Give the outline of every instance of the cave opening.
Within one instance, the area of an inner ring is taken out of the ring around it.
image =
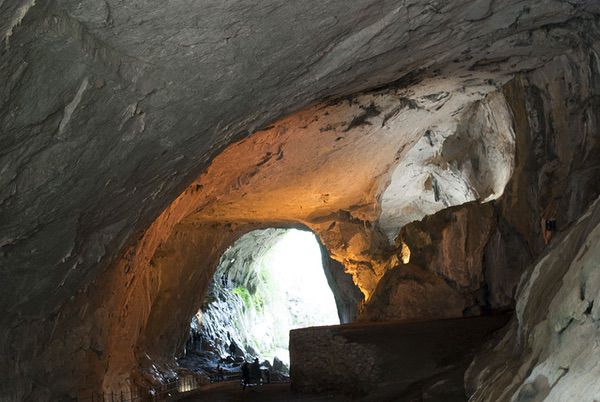
[[[214,372],[218,365],[225,368],[228,373],[234,375],[243,361],[251,361],[256,357],[279,378],[285,380],[289,373],[289,330],[314,326],[339,324],[340,320],[333,292],[326,274],[328,256],[314,234],[308,230],[270,228],[252,231],[240,237],[222,254],[202,305],[191,321],[189,337],[181,364],[197,371]]]

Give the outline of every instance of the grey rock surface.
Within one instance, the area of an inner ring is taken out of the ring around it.
[[[511,325],[497,344],[489,348],[475,359],[466,376],[471,395],[470,401],[595,401],[600,393],[597,378],[600,373],[598,367],[600,352],[597,340],[600,335],[598,321],[600,317],[597,306],[600,287],[597,265],[600,257],[600,202],[596,201],[589,209],[570,229],[554,239],[549,249],[524,276],[517,295],[516,315]]]
[[[180,1],[161,7],[147,1],[128,2],[28,1],[2,3],[4,42],[0,80],[6,83],[2,90],[1,223],[3,264],[2,279],[8,289],[0,302],[6,318],[42,316],[56,309],[79,288],[91,280],[195,177],[222,146],[286,112],[327,96],[343,95],[399,79],[411,72],[447,68],[455,70],[491,65],[508,73],[538,66],[574,45],[574,30],[583,29],[598,7],[594,1],[538,1],[525,6],[519,1],[493,2],[493,11],[486,19],[480,3],[439,1],[402,4],[392,1],[269,2],[229,1],[216,3]],[[463,14],[479,16],[463,19]]]
[[[489,283],[518,283],[516,294],[516,316],[505,332],[474,360],[465,379],[472,401],[594,401],[600,393],[595,379],[598,375],[598,331],[597,318],[594,314],[597,294],[598,233],[600,221],[598,194],[598,159],[595,154],[598,143],[598,109],[595,105],[598,97],[598,42],[591,40],[585,50],[557,58],[542,68],[523,76],[504,90],[515,116],[518,162],[513,178],[506,189],[506,197],[498,203],[497,208],[502,220],[486,251],[486,273]],[[543,241],[539,219],[556,218],[558,230],[546,246]],[[519,281],[493,279],[500,273],[514,277],[518,271],[529,264],[528,259],[533,262],[521,277]]]
[[[567,65],[583,60],[560,55],[586,50],[590,76],[579,75],[576,67],[568,69],[575,94],[579,83],[592,90],[585,99],[570,98],[589,120],[579,126],[583,148],[561,156],[560,161],[576,153],[582,162],[565,183],[572,195],[568,203],[568,223],[576,219],[591,196],[585,189],[597,186],[592,161],[598,144],[590,127],[597,127],[598,52],[596,48],[600,7],[596,0],[481,1],[413,0],[401,3],[392,0],[326,1],[245,0],[216,2],[180,0],[164,3],[147,1],[0,0],[0,267],[0,357],[5,362],[0,373],[9,383],[0,393],[16,399],[55,400],[76,391],[76,376],[88,379],[106,371],[106,329],[100,325],[115,313],[96,300],[86,303],[82,294],[103,285],[97,294],[107,298],[131,284],[103,281],[103,274],[171,202],[206,168],[210,160],[231,141],[248,135],[276,118],[325,98],[342,96],[393,82],[403,87],[424,76],[453,77],[473,69],[507,76],[539,68],[558,58]],[[534,81],[542,111],[549,107],[544,101],[544,87],[552,85],[545,70]],[[555,165],[549,162],[532,170],[552,174]],[[176,293],[170,288],[156,303],[177,299]],[[530,230],[529,246],[539,252],[541,246]],[[542,155],[549,147],[543,143],[535,145]],[[541,109],[528,104],[526,110],[532,115]],[[536,119],[538,130],[552,123]],[[150,281],[148,293],[157,286]],[[141,323],[127,322],[135,329]]]

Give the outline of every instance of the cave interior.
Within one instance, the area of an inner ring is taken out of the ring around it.
[[[283,0],[177,0],[161,3],[144,0],[0,0],[0,362],[0,401],[258,400],[539,402],[600,400],[600,93],[600,3],[596,0],[338,0],[291,2]],[[243,363],[257,358],[269,378],[249,392],[239,387]]]

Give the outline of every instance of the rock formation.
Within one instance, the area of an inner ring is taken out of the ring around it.
[[[449,0],[288,2],[280,0],[152,3],[144,1],[0,0],[0,362],[0,400],[68,400],[90,390],[119,391],[140,383],[148,387],[161,382],[185,346],[187,332],[223,252],[241,236],[255,229],[301,227],[314,231],[322,243],[346,318],[381,319],[454,317],[515,305],[515,289],[520,281],[515,317],[499,346],[474,361],[468,382],[474,400],[592,400],[598,393],[591,378],[596,350],[578,349],[577,338],[592,346],[596,339],[594,298],[600,288],[593,270],[598,239],[595,233],[600,166],[600,4],[595,0]],[[544,231],[545,220],[555,221],[559,234]],[[410,265],[402,264],[402,247],[410,249]],[[507,355],[506,367],[496,364]]]
[[[593,401],[600,394],[600,388],[596,379],[599,374],[598,321],[600,317],[597,300],[600,288],[598,267],[600,226],[600,201],[596,201],[589,209],[570,229],[553,240],[550,247],[524,277],[518,291],[515,319],[495,346],[480,354],[472,364],[467,375],[467,382],[473,401],[496,401],[501,400],[524,401]]]
[[[356,314],[356,300],[346,299],[347,293],[340,291],[347,281],[355,288],[348,274],[337,275],[329,271],[338,268],[331,264],[322,265],[328,258],[320,253],[321,248],[313,233],[292,229],[266,229],[247,233],[236,241],[221,257],[201,307],[192,323],[192,335],[196,335],[206,346],[200,344],[190,348],[186,344],[186,356],[191,352],[214,361],[232,354],[230,348],[233,343],[239,355],[245,355],[251,362],[255,357],[272,361],[277,358],[289,365],[288,343],[290,329],[321,325],[339,324],[347,314]],[[354,311],[349,311],[350,306],[354,306]]]

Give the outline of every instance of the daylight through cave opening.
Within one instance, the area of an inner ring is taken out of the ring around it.
[[[198,365],[209,365],[225,361],[226,357],[250,360],[257,357],[262,361],[273,362],[275,358],[287,365],[289,364],[289,333],[291,329],[322,325],[340,324],[334,296],[325,276],[320,244],[312,232],[295,229],[267,229],[253,231],[241,237],[222,255],[203,305],[192,320],[188,345],[188,358],[195,355],[200,358]]]

